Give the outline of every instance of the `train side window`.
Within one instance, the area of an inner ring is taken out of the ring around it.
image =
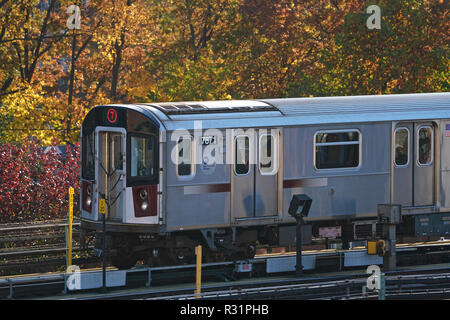
[[[262,175],[270,175],[275,174],[277,164],[276,163],[276,158],[277,154],[276,150],[275,137],[271,134],[265,134],[260,137],[259,144],[259,165],[260,171]]]
[[[154,145],[152,137],[136,136],[132,136],[130,141],[131,145],[131,159],[130,170],[131,168],[130,177],[149,177],[153,176],[154,172]]]
[[[192,148],[193,144],[192,136],[182,136],[178,139],[177,146],[177,157],[178,155],[177,164],[177,176],[189,176],[193,174],[194,170],[193,152]]]
[[[433,129],[429,126],[423,126],[418,129],[417,133],[418,137],[417,142],[418,144],[417,149],[418,155],[417,160],[419,164],[423,166],[432,164],[433,160]]]
[[[398,166],[407,166],[409,161],[409,132],[408,128],[402,127],[400,127],[395,129],[395,165]]]
[[[250,166],[249,161],[249,137],[247,136],[236,136],[235,139],[235,174],[238,175],[244,175],[249,173]]]
[[[358,130],[331,130],[329,131],[320,131],[315,134],[315,165],[316,169],[354,168],[359,166],[360,162],[360,152],[361,136]]]

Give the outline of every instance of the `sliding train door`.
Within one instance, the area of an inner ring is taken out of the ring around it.
[[[257,130],[250,129],[245,131],[241,130],[237,130],[233,131],[232,138],[231,188],[232,194],[232,217],[237,220],[242,219],[260,218],[278,215],[278,175],[279,143],[279,129]]]
[[[399,204],[405,207],[411,207],[430,206],[434,205],[435,199],[435,145],[435,130],[432,122],[406,122],[404,123],[398,123],[394,131],[394,168],[393,172],[394,176],[394,183],[393,187],[394,199],[394,204]]]
[[[414,202],[414,206],[429,206],[434,205],[435,199],[435,162],[435,148],[434,144],[435,136],[435,131],[432,123],[428,122],[414,123],[415,130],[414,153],[415,160],[414,173],[414,192],[413,196]]]
[[[256,143],[257,153],[257,157],[255,165],[255,181],[254,185],[255,189],[254,195],[255,199],[255,209],[254,216],[258,217],[265,216],[273,216],[277,215],[278,203],[278,152],[279,130],[274,129],[270,130],[260,130],[258,133],[258,140]]]

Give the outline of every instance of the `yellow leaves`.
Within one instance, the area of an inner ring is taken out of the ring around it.
[[[22,88],[16,93],[7,95],[3,100],[2,103],[6,106],[8,115],[10,120],[4,129],[7,140],[12,141],[24,141],[28,136],[32,135],[45,140],[45,130],[32,130],[35,129],[44,129],[41,114],[46,112],[45,100],[40,93],[40,87],[33,88],[22,83]]]
[[[418,82],[424,88],[443,90],[448,87],[448,59],[444,58],[445,25],[414,27],[421,16],[417,16],[414,21],[408,21],[408,16],[416,15],[412,9],[385,17],[395,32],[395,38],[387,38],[383,45],[373,45],[378,38],[372,34],[370,39],[356,26],[355,13],[364,11],[364,4],[355,0],[335,4],[325,1],[322,6],[313,1],[282,2],[270,0],[256,2],[236,0],[199,0],[193,1],[157,0],[89,0],[87,6],[82,4],[82,29],[78,31],[77,50],[86,40],[90,40],[76,62],[73,104],[68,106],[68,79],[71,63],[72,37],[63,38],[40,57],[31,82],[39,85],[31,87],[19,82],[26,68],[23,54],[26,50],[31,58],[35,42],[17,41],[0,47],[0,88],[11,75],[15,80],[10,90],[21,89],[17,93],[5,96],[2,101],[13,120],[9,125],[10,139],[25,139],[30,135],[41,137],[61,136],[60,131],[78,128],[86,112],[94,105],[120,102],[230,99],[319,94],[323,95],[380,92],[380,78],[391,73],[395,75],[385,82],[386,92],[415,88]],[[6,6],[0,8],[0,30],[5,26],[7,13],[10,18],[3,37],[24,37],[24,27],[28,28],[28,36],[38,36],[44,16],[39,8],[40,0],[33,0],[26,2],[8,0]],[[60,5],[53,15],[55,20],[48,32],[53,35],[64,29],[67,16],[65,10],[72,0],[59,0]],[[116,92],[112,93],[113,72],[118,70]],[[24,14],[23,5],[31,10],[29,18]],[[429,21],[441,21],[444,14],[432,13],[442,18]],[[12,131],[12,128],[27,128],[23,131]],[[74,130],[70,138],[79,139]],[[409,70],[419,70],[413,75]],[[433,14],[425,10],[421,14]]]

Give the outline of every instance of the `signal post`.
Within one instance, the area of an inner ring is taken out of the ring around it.
[[[377,250],[381,256],[383,254],[383,271],[396,271],[396,225],[400,223],[402,219],[401,212],[401,206],[392,204],[378,204],[378,220],[380,224],[382,224],[383,235],[382,238],[384,239],[377,242]]]

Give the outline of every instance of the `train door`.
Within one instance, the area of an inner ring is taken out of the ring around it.
[[[431,122],[397,123],[394,133],[394,203],[407,207],[432,206],[435,201],[435,150],[434,145],[435,135],[435,131]]]
[[[278,175],[279,129],[273,129],[271,130],[249,130],[245,131],[239,130],[234,131],[232,137],[232,168],[231,172],[232,192],[232,216],[236,219],[254,218],[270,216],[276,216],[278,213]]]
[[[125,130],[117,129],[120,131],[97,131],[98,146],[97,151],[97,180],[99,184],[98,187],[98,199],[102,198],[110,202],[110,210],[107,214],[107,220],[122,220],[121,212],[123,212],[123,190],[125,186],[125,158],[124,154],[125,146]]]
[[[255,195],[255,216],[273,216],[277,214],[278,204],[278,149],[279,131],[274,129],[272,130],[260,130],[258,133],[257,152],[257,156],[255,167]]]

